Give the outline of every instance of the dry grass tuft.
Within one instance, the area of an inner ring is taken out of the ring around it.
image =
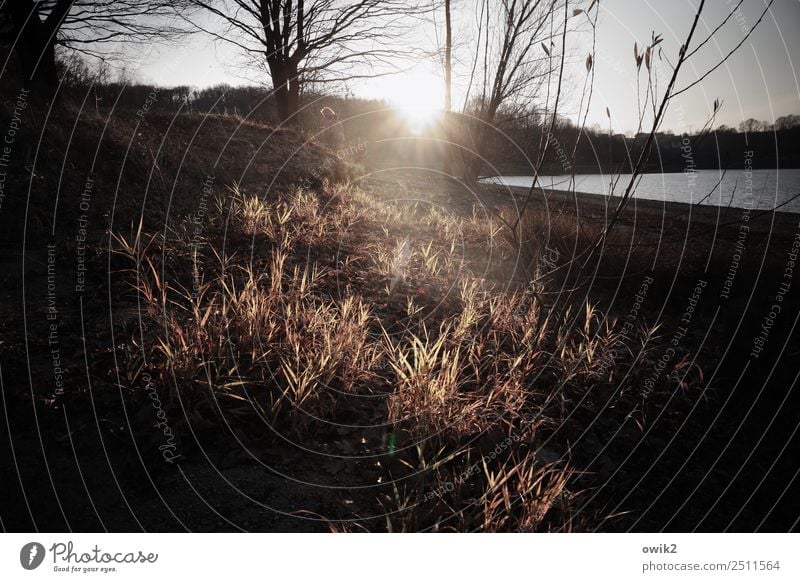
[[[654,357],[664,339],[642,325],[622,337],[619,324],[587,302],[557,308],[545,301],[547,281],[513,286],[491,274],[506,272],[516,256],[496,224],[475,215],[467,219],[379,201],[349,184],[325,184],[318,190],[293,187],[282,196],[265,199],[232,185],[228,200],[213,215],[203,236],[187,239],[188,225],[175,225],[171,238],[137,231],[132,237],[115,236],[116,250],[143,310],[141,335],[148,368],[170,388],[168,397],[219,421],[258,415],[305,438],[346,414],[382,419],[391,429],[394,444],[384,465],[390,489],[378,499],[387,512],[386,528],[392,531],[435,529],[498,531],[541,531],[571,527],[577,496],[570,490],[576,474],[566,461],[539,454],[544,441],[560,456],[588,418],[613,404],[621,427],[635,414],[643,426],[648,405],[637,390],[636,358]],[[550,235],[544,231],[540,216],[523,222],[525,261],[537,273],[546,247],[566,255],[577,247],[564,236],[568,223],[550,224]],[[665,391],[696,385],[684,359],[662,377]],[[357,396],[386,396],[379,401]]]

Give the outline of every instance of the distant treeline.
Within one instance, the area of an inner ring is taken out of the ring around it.
[[[542,172],[552,174],[630,171],[647,134],[628,136],[592,127],[581,130],[568,119],[560,120],[549,135],[549,122],[533,110],[499,113],[496,129],[489,137],[493,142],[481,174],[524,174],[529,172],[542,147],[547,143],[547,154]],[[299,126],[312,140],[322,128],[320,109],[325,106],[332,107],[341,119],[347,142],[360,145],[358,161],[381,166],[422,165],[439,169],[444,167],[448,141],[457,143],[458,148],[470,148],[470,117],[453,114],[420,132],[412,130],[407,121],[386,102],[308,92],[303,97]],[[266,87],[218,85],[200,89],[188,86],[160,87],[117,79],[112,81],[100,70],[72,62],[67,66],[61,62],[60,100],[73,106],[135,115],[146,103],[149,110],[169,113],[194,112],[233,115],[268,124],[279,123],[278,109],[270,89]],[[747,152],[752,152],[753,168],[800,168],[800,115],[788,115],[777,119],[774,125],[748,118],[737,129],[721,125],[705,135],[658,133],[645,171],[681,171],[693,169],[742,168]],[[14,89],[9,83],[1,92],[4,100],[13,101]]]
[[[744,159],[752,154],[753,168],[800,168],[800,116],[792,115],[778,119],[774,125],[750,120],[742,124],[741,132],[724,125],[701,135],[679,134],[660,132],[656,134],[651,152],[645,166],[647,172],[671,172],[695,169],[744,168]],[[602,171],[631,170],[647,137],[644,133],[631,136],[606,132],[596,128],[585,128],[582,132],[566,120],[553,131],[544,170],[549,173],[559,174],[572,172],[572,165],[577,173],[591,173]],[[504,131],[534,160],[539,150],[539,142],[543,140],[541,124],[534,124],[527,127],[510,127]],[[530,164],[516,148],[506,145],[511,139],[497,139],[498,159],[509,160],[499,164],[503,172],[521,171]]]

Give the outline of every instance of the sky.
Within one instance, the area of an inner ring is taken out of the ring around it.
[[[771,122],[781,115],[800,113],[800,83],[795,64],[800,65],[800,0],[776,0],[754,33],[728,61],[699,84],[672,101],[662,128],[676,132],[700,130],[711,113],[716,98],[723,103],[715,123],[735,126],[750,117]],[[606,108],[611,112],[611,130],[628,134],[637,128],[636,73],[633,54],[634,41],[643,46],[654,32],[663,36],[662,50],[673,60],[690,27],[699,0],[601,0],[594,61],[595,81],[587,122],[607,129],[609,125]],[[165,47],[155,46],[135,54],[138,62],[129,69],[139,80],[161,85],[187,84],[200,87],[223,83],[239,85],[259,80],[258,75],[238,67],[239,55],[235,48],[197,34],[175,46]],[[676,86],[680,88],[689,84],[724,57],[757,21],[767,0],[745,0],[742,6],[723,28],[683,68]],[[437,84],[437,62],[420,62],[410,70],[396,75],[359,83],[349,88],[358,96],[372,98],[439,99],[443,88]],[[585,31],[572,33],[568,41],[573,57],[567,64],[567,86],[579,90],[585,76],[585,56],[591,48],[591,35]],[[707,36],[737,4],[732,0],[707,0],[695,37],[694,45]],[[577,112],[577,99],[564,103],[564,114],[574,117]],[[434,35],[429,29],[416,41],[435,45]],[[427,95],[406,90],[413,83],[427,85]],[[455,7],[464,6],[474,0],[456,0]]]
[[[776,0],[753,34],[728,61],[699,84],[677,98],[670,108],[663,127],[679,131],[699,130],[712,112],[714,99],[724,102],[716,120],[718,124],[737,126],[743,119],[754,118],[771,122],[783,114],[800,113],[800,84],[795,66],[800,64],[800,36],[796,33],[800,22],[800,2],[796,0]],[[635,99],[636,76],[633,61],[633,43],[637,40],[640,46],[649,40],[651,31],[662,34],[664,54],[676,55],[690,27],[698,3],[694,1],[672,0],[648,1],[604,0],[598,28],[595,89],[596,97],[589,119],[606,126],[605,106],[612,111],[612,125],[622,132],[636,126]],[[685,87],[722,59],[746,34],[766,7],[762,0],[745,0],[740,11],[682,69],[676,87]],[[729,0],[708,0],[695,35],[695,46],[720,23],[737,3]]]

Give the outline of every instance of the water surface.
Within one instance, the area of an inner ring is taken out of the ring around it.
[[[800,168],[779,170],[728,170],[725,174],[720,170],[698,170],[692,173],[655,173],[642,175],[634,194],[636,198],[671,202],[700,203],[705,205],[728,206],[761,210],[768,210],[779,206],[778,211],[800,213],[800,197],[788,201],[800,193]],[[571,188],[569,176],[540,176],[539,184],[546,189],[567,190],[596,194],[609,195],[611,191],[610,184],[614,177],[608,174],[586,174],[575,176],[575,183]],[[497,176],[485,181],[511,186],[530,187],[532,176]],[[623,194],[631,176],[623,174],[614,190],[615,197]]]

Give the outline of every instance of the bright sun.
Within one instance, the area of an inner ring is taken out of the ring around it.
[[[385,97],[397,109],[408,124],[411,131],[416,134],[420,133],[441,117],[444,97],[443,83],[441,77],[428,70],[416,69],[386,79]]]

